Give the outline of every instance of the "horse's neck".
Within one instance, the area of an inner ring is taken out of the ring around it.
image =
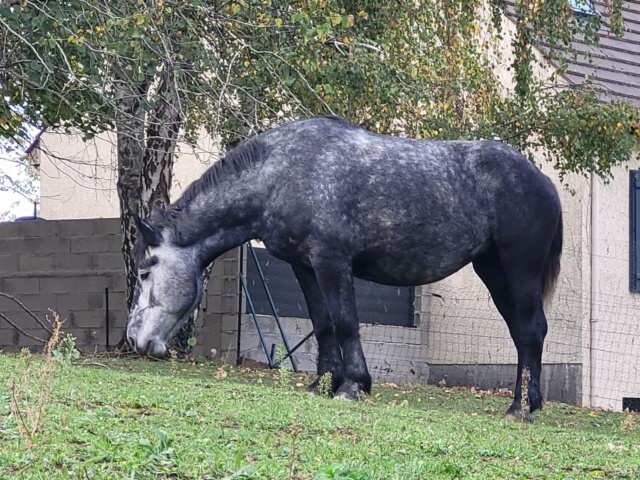
[[[177,221],[176,229],[178,234],[184,237],[184,243],[199,245],[200,254],[204,263],[208,264],[223,253],[248,241],[255,237],[262,220],[265,201],[263,192],[250,183],[235,180],[222,182],[218,185],[194,198],[183,210]]]

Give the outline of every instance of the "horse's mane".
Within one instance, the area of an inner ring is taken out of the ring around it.
[[[221,159],[206,170],[199,179],[192,182],[183,193],[172,205],[168,207],[168,210],[181,210],[195,199],[199,195],[217,185],[230,174],[238,174],[256,163],[255,162],[265,157],[268,149],[264,142],[259,137],[255,137],[231,150]]]

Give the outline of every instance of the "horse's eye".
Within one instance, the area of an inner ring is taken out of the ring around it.
[[[147,271],[140,273],[140,278],[142,281],[146,280],[149,276],[149,272]]]

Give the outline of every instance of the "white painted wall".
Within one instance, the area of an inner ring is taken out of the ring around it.
[[[44,148],[41,166],[41,182],[42,188],[41,215],[47,219],[111,218],[119,216],[119,203],[116,190],[117,172],[117,160],[115,134],[107,132],[86,143],[78,135],[52,132],[43,134],[41,141]],[[183,143],[178,145],[171,194],[172,199],[176,199],[185,188],[219,158],[219,147],[210,137],[203,135],[197,147],[192,147]]]

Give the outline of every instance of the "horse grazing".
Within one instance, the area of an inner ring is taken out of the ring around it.
[[[139,274],[128,322],[127,338],[139,353],[164,357],[167,342],[202,299],[202,272],[211,262],[225,252],[252,239],[260,239],[272,255],[290,263],[305,296],[318,345],[317,378],[330,371],[334,396],[354,399],[371,390],[371,382],[359,336],[359,323],[354,300],[353,276],[386,285],[405,286],[428,284],[449,276],[471,262],[507,324],[518,353],[518,368],[514,402],[507,411],[508,416],[530,419],[530,412],[542,407],[540,380],[543,344],[548,329],[542,302],[550,292],[559,273],[562,244],[562,218],[559,197],[551,181],[521,154],[499,141],[435,141],[408,139],[374,133],[338,117],[319,117],[287,123],[254,137],[234,149],[191,184],[175,203],[137,222],[140,234],[134,250]],[[528,367],[530,374],[528,389],[529,411],[521,411],[522,371]],[[318,379],[308,388],[316,390]]]

